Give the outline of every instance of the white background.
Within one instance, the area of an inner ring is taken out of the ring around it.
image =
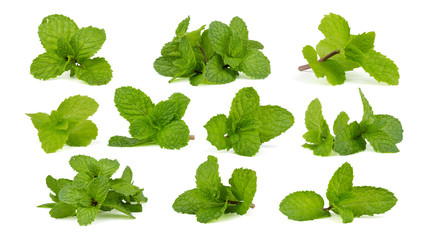
[[[363,239],[388,238],[428,239],[427,218],[429,212],[427,139],[429,134],[427,122],[429,80],[427,71],[429,15],[423,1],[155,1],[2,1],[0,9],[0,76],[2,83],[0,90],[1,116],[0,120],[1,178],[0,239],[99,239],[128,238],[165,239],[169,238],[190,239],[309,239],[319,238]],[[235,16],[240,16],[247,23],[250,38],[265,44],[264,54],[271,60],[272,73],[266,80],[247,80],[243,77],[227,85],[193,87],[186,81],[169,84],[168,79],[157,74],[151,65],[160,54],[161,46],[173,38],[177,23],[191,15],[191,31],[216,20],[228,23]],[[99,158],[117,159],[121,164],[117,177],[128,164],[135,174],[135,184],[144,188],[149,201],[133,220],[114,212],[100,214],[90,226],[80,227],[75,218],[58,220],[50,217],[47,209],[35,208],[39,204],[50,202],[48,189],[45,184],[46,175],[71,178],[75,174],[68,164],[70,156],[84,154]],[[372,30],[376,32],[375,49],[393,59],[399,68],[401,77],[399,86],[388,86],[377,82],[359,69],[347,74],[347,81],[341,86],[331,86],[323,79],[317,79],[311,71],[298,72],[297,67],[305,62],[301,53],[302,47],[308,44],[315,46],[323,37],[317,28],[324,15],[332,12],[342,15],[349,23],[352,35]],[[112,82],[104,86],[90,86],[66,74],[56,79],[41,82],[29,74],[31,61],[44,51],[38,37],[37,29],[43,18],[54,13],[69,15],[81,28],[90,25],[105,29],[108,38],[96,56],[106,57],[114,70]],[[396,154],[376,154],[369,145],[366,151],[349,156],[318,157],[302,147],[305,130],[304,113],[311,100],[318,97],[322,103],[324,116],[331,127],[339,111],[346,111],[352,120],[361,120],[363,107],[357,89],[361,87],[376,114],[390,114],[400,119],[404,129],[404,141],[398,145],[401,152]],[[106,145],[112,135],[128,135],[128,122],[119,115],[113,103],[114,90],[122,86],[133,86],[145,92],[157,103],[180,91],[192,99],[184,118],[196,140],[181,150],[167,150],[154,146],[127,148],[111,148]],[[354,184],[384,187],[393,192],[398,199],[397,205],[384,215],[358,218],[349,224],[342,224],[339,216],[314,221],[300,222],[289,220],[278,210],[280,201],[287,195],[297,190],[314,190],[324,197],[328,182],[334,171],[347,161],[354,167]],[[260,93],[261,104],[280,105],[294,114],[295,124],[286,133],[263,145],[255,157],[243,157],[227,151],[218,151],[205,140],[206,132],[203,126],[212,116],[221,113],[228,114],[231,101],[237,90],[251,85]],[[194,215],[185,215],[174,212],[171,205],[180,193],[195,186],[195,169],[210,155],[218,156],[222,180],[226,184],[234,168],[245,167],[257,171],[258,187],[254,201],[256,207],[243,216],[229,215],[209,224],[198,223]],[[92,120],[98,125],[99,133],[97,139],[86,148],[67,147],[55,153],[47,154],[41,149],[36,130],[25,113],[49,112],[57,107],[67,97],[78,94],[91,96],[101,105]]]

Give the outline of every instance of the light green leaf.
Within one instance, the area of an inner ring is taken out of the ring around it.
[[[342,219],[342,222],[345,223],[350,223],[352,222],[354,217],[353,212],[353,211],[349,209],[336,206],[335,208],[338,212]]]
[[[82,80],[86,82],[90,85],[104,85],[108,83],[112,78],[112,72],[111,67],[107,61],[103,58],[96,57],[98,58],[82,60],[79,66],[75,68],[75,73],[78,79]]]
[[[91,171],[89,165],[98,165],[98,164],[97,160],[89,156],[83,155],[74,155],[76,156],[72,156],[69,162],[70,166],[77,172],[89,172]]]
[[[212,208],[217,207],[224,206],[225,202],[217,202],[208,196],[202,191],[196,188],[184,192],[176,199],[173,205],[173,209],[177,212],[179,212],[189,214],[195,214],[197,213],[199,209],[206,208]]]
[[[240,168],[234,170],[230,179],[229,178],[229,182],[231,186],[231,190],[234,195],[238,200],[243,202],[237,204],[236,212],[241,215],[243,215],[247,212],[251,205],[255,194],[256,190],[257,179],[256,174],[253,170]]]
[[[93,115],[97,110],[99,106],[97,102],[93,99],[87,96],[75,95],[64,100],[60,105],[57,110],[62,116],[62,117],[71,121],[77,121],[84,120]]]
[[[101,49],[102,46],[106,39],[106,35],[104,29],[99,29],[91,26],[89,27],[81,28],[75,33],[70,42],[70,44],[75,54],[74,55],[78,62],[85,59],[92,57],[97,52]]]
[[[238,72],[229,68],[225,68],[222,60],[221,56],[217,55],[213,56],[208,62],[206,66],[206,73],[205,78],[206,76],[207,81],[212,82],[210,83],[223,84],[228,83],[234,81],[239,74],[238,73]]]
[[[224,213],[227,207],[227,202],[225,202],[222,206],[207,208],[201,208],[196,212],[197,221],[201,223],[206,223],[219,219]]]
[[[85,146],[89,145],[92,141],[93,140],[95,140],[98,134],[98,129],[96,125],[90,120],[83,120],[72,126],[69,131],[69,135],[66,143],[70,146]]]
[[[284,198],[280,204],[280,211],[290,219],[300,221],[304,221],[318,219],[320,218],[329,217],[330,215],[329,211],[323,211],[324,199],[318,194],[312,191],[299,191],[288,195]]]
[[[99,211],[99,207],[78,207],[77,210],[77,217],[79,225],[84,226],[88,225],[94,221]]]
[[[121,116],[130,122],[134,120],[143,116],[147,116],[151,114],[153,109],[155,105],[147,95],[140,90],[132,87],[122,87],[116,89],[115,94],[114,101],[117,108]]]
[[[78,204],[85,199],[89,198],[88,197],[85,192],[82,191],[74,188],[72,184],[68,184],[70,185],[67,185],[60,190],[59,195],[58,195],[61,202],[66,203],[72,205],[76,205]]]
[[[219,21],[214,21],[210,23],[208,31],[209,31],[208,35],[209,35],[210,42],[213,49],[217,54],[222,55],[226,55],[229,42],[230,42],[231,34],[231,30],[229,26]]]
[[[186,146],[188,144],[189,140],[189,132],[190,134],[188,127],[184,121],[180,120],[176,121],[173,121],[170,123],[164,126],[162,130],[159,131],[157,135],[156,142],[161,148],[174,149],[179,149]]]
[[[58,40],[61,37],[68,41],[70,41],[72,37],[79,29],[75,22],[66,16],[56,14],[54,15],[50,15],[44,18],[41,24],[39,25],[38,30],[39,37],[42,44],[46,51],[51,52],[57,50],[57,46]]]
[[[342,195],[345,194],[349,193],[352,189],[353,185],[353,169],[350,164],[346,162],[341,167],[337,169],[332,177],[329,182],[327,191],[326,195],[327,199],[332,203],[330,204],[338,202]]]
[[[46,52],[41,54],[36,58],[33,61],[30,67],[30,73],[37,79],[45,80],[56,77],[62,74],[66,69],[67,59],[63,58],[52,52]]]
[[[233,100],[231,106],[229,114],[229,118],[231,119],[233,126],[241,121],[255,118],[259,113],[259,103],[260,101],[259,96],[255,89],[251,87],[246,87],[239,90]]]
[[[65,218],[70,216],[74,216],[76,213],[76,208],[73,206],[68,204],[62,203],[57,203],[49,212],[50,216],[54,218]]]
[[[43,126],[45,124],[51,122],[49,114],[44,113],[40,112],[39,113],[31,114],[25,114],[30,117],[33,124],[35,128],[39,130],[41,126]]]
[[[42,145],[42,149],[47,153],[51,153],[55,152],[63,147],[66,142],[68,138],[68,132],[63,130],[57,130],[53,124],[54,123],[48,123],[41,126],[38,133],[39,139]]]
[[[260,51],[255,49],[250,49],[247,53],[242,59],[240,63],[239,70],[241,71],[248,76],[252,78],[259,79],[263,79],[267,77],[271,73],[270,62],[266,56],[261,52]]]
[[[110,182],[110,187],[112,190],[125,196],[131,196],[136,194],[139,190],[139,188],[131,184],[131,183],[121,179],[115,179]]]
[[[130,133],[133,138],[144,139],[150,139],[157,134],[157,130],[152,124],[148,116],[144,116],[146,117],[141,117],[136,119],[132,121],[130,125],[129,130]]]
[[[98,177],[91,181],[88,186],[88,192],[89,196],[93,199],[92,203],[92,206],[101,206],[105,199],[109,190],[109,178],[104,176],[98,176]]]
[[[348,197],[340,200],[336,205],[339,207],[348,209],[352,211],[355,217],[359,217],[363,215],[367,215],[371,216],[375,214],[379,214],[384,213],[391,209],[396,204],[397,200],[393,193],[385,189],[381,188],[372,187],[366,186],[361,187],[353,187]]]
[[[338,15],[331,13],[329,15],[325,15],[325,16],[322,20],[318,28],[324,35],[325,37],[334,43],[335,43],[336,47],[339,48],[345,47],[348,42],[350,38],[350,28],[346,20],[342,17]]]
[[[181,21],[178,26],[175,32],[177,37],[181,37],[187,33],[185,32],[187,32],[190,21],[190,16],[188,16],[188,17]]]
[[[118,161],[116,160],[112,160],[104,158],[98,161],[98,165],[100,174],[98,174],[106,177],[109,178],[118,170],[120,165]]]
[[[156,59],[153,65],[155,70],[162,76],[173,77],[177,75],[181,72],[181,67],[175,65],[174,62],[179,58],[175,56],[163,56]]]
[[[260,141],[258,132],[255,130],[252,130],[248,131],[244,131],[236,133],[230,136],[231,143],[232,147],[237,154],[244,156],[254,156],[259,150],[261,143]]]
[[[221,179],[219,176],[219,166],[217,162],[217,158],[209,155],[208,160],[200,165],[197,169],[195,179],[196,177],[196,182],[197,188],[202,189],[217,189],[222,183],[221,184]]]
[[[154,142],[150,139],[142,139],[130,138],[122,136],[114,136],[109,139],[108,146],[113,147],[131,147],[143,145],[147,144],[151,144]]]
[[[285,109],[278,106],[266,105],[268,106],[260,106],[259,111],[260,111],[259,115],[260,127],[257,129],[261,143],[267,142],[272,139],[278,136],[287,130],[293,125],[294,121],[294,117],[290,112]]]
[[[207,140],[214,146],[219,150],[223,150],[225,149],[229,150],[232,146],[231,147],[230,139],[224,136],[228,133],[227,121],[227,117],[223,114],[219,114],[211,118],[204,126],[206,128],[207,132]]]

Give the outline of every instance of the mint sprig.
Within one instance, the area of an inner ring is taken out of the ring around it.
[[[350,34],[350,28],[346,20],[342,16],[331,13],[323,18],[319,26],[319,30],[324,34],[325,38],[318,43],[315,49],[308,45],[304,47],[302,51],[304,58],[308,61],[307,65],[300,66],[298,69],[301,71],[311,68],[316,76],[319,78],[325,77],[330,84],[335,85],[343,84],[346,79],[345,72],[361,67],[375,79],[380,82],[384,82],[390,85],[399,85],[399,75],[398,68],[393,61],[380,53],[374,50],[375,32],[367,32],[356,35]],[[318,55],[320,58],[318,61]]]
[[[175,93],[170,96],[168,100],[162,101],[155,105],[149,97],[140,90],[130,87],[116,88],[114,100],[116,106],[121,116],[125,118],[130,123],[129,132],[133,138],[118,136],[111,137],[108,145],[114,147],[127,147],[156,144],[162,148],[173,149],[179,149],[187,146],[189,140],[195,138],[189,135],[189,130],[187,125],[182,119],[189,103],[191,99],[180,93]]]
[[[105,85],[112,79],[112,71],[108,62],[103,58],[98,57],[92,58],[101,48],[106,39],[105,31],[91,26],[79,29],[75,22],[66,16],[56,14],[45,17],[39,27],[38,33],[41,42],[46,51],[33,60],[30,68],[30,72],[35,78],[43,80],[54,78],[62,74],[66,71],[70,71],[70,77],[74,76],[90,85]]]
[[[236,153],[243,156],[254,156],[259,150],[262,143],[267,142],[280,135],[287,130],[293,125],[294,121],[293,115],[288,111],[280,106],[272,105],[261,106],[259,96],[255,89],[250,87],[240,89],[233,99],[228,118],[225,114],[220,114],[213,117],[206,123],[205,127],[207,131],[207,140],[219,150],[228,150],[233,148]]]
[[[230,186],[226,186],[221,183],[221,179],[219,175],[219,166],[217,162],[217,158],[213,156],[208,156],[208,160],[200,165],[197,170],[195,178],[197,187],[186,191],[179,196],[175,201],[172,208],[177,212],[188,214],[195,214],[198,222],[205,223],[211,222],[216,220],[226,213],[236,213],[240,215],[246,214],[249,209],[255,207],[252,203],[256,190],[256,183],[257,179],[256,174],[253,170],[241,168],[234,170],[229,181]]]
[[[65,99],[60,105],[57,110],[53,110],[50,114],[40,112],[32,114],[27,114],[31,119],[34,126],[38,131],[39,139],[42,145],[42,149],[47,153],[52,153],[62,148],[66,144],[70,146],[87,146],[97,137],[98,133],[97,126],[92,121],[87,119],[97,111],[99,105],[95,100],[89,97],[77,95]]]
[[[271,72],[269,59],[259,50],[263,49],[263,45],[257,41],[249,40],[247,26],[243,20],[238,17],[234,17],[228,25],[218,21],[210,23],[209,28],[205,30],[205,25],[194,31],[188,32],[190,17],[187,18],[180,22],[176,30],[176,35],[171,42],[166,43],[160,52],[162,56],[155,60],[154,65],[155,70],[161,75],[173,78],[169,82],[179,78],[189,78],[191,84],[195,86],[202,84],[223,84],[235,81],[240,72],[242,72],[251,78],[258,79],[265,79]]]
[[[349,124],[349,117],[345,112],[341,112],[337,117],[333,126],[335,138],[331,133],[325,119],[322,114],[322,107],[320,101],[316,98],[308,106],[305,116],[305,123],[308,131],[302,136],[307,142],[302,146],[313,150],[314,155],[323,156],[327,156],[331,155],[332,150],[341,155],[348,155],[366,150],[367,140],[371,145],[375,152],[386,153],[395,153],[400,151],[396,145],[402,141],[403,135],[403,129],[400,121],[392,116],[384,114],[374,114],[368,101],[360,89],[359,89],[364,111],[361,122],[354,121]]]
[[[43,204],[37,207],[50,208],[50,215],[54,218],[64,218],[76,215],[79,225],[88,225],[94,221],[99,211],[110,211],[114,209],[125,214],[134,219],[132,212],[142,212],[142,207],[141,203],[147,202],[147,198],[143,194],[143,189],[134,185],[132,180],[133,176],[131,169],[127,166],[124,170],[121,177],[113,179],[112,176],[119,168],[120,164],[117,160],[103,159],[97,160],[89,156],[81,155],[76,155],[70,159],[69,164],[77,173],[73,180],[67,179],[56,179],[49,175],[46,179],[46,184],[51,191],[50,196],[53,203]]]
[[[300,191],[292,193],[285,197],[280,204],[280,211],[290,219],[300,221],[312,220],[331,216],[330,210],[341,216],[343,223],[351,223],[355,217],[359,217],[365,215],[374,216],[372,215],[385,213],[395,206],[397,199],[394,194],[384,188],[380,188],[368,186],[353,186],[353,170],[350,164],[346,162],[336,171],[329,182],[326,196],[329,201],[329,207],[324,208],[324,201],[322,197],[313,191]]]

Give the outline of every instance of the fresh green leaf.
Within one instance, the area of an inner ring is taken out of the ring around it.
[[[233,126],[243,120],[251,119],[254,115],[259,116],[259,103],[260,101],[259,96],[255,89],[251,87],[246,87],[248,88],[243,88],[237,93],[232,102],[229,114],[229,118],[231,119]]]
[[[75,58],[79,61],[92,57],[97,51],[101,49],[102,46],[106,39],[106,35],[104,29],[99,29],[91,26],[89,27],[81,28],[75,33],[70,42],[70,44],[75,54]]]
[[[153,143],[151,139],[141,139],[131,138],[120,136],[114,136],[109,139],[109,141],[108,146],[115,147],[130,147],[139,146],[147,144],[151,144]]]
[[[258,120],[260,121],[260,126],[258,129],[259,136],[262,143],[267,142],[276,137],[280,135],[287,130],[293,125],[294,121],[294,117],[290,112],[285,109],[278,106],[266,105],[268,106],[260,106],[259,110],[260,112]]]
[[[156,138],[156,142],[161,148],[174,149],[179,149],[186,146],[188,144],[189,140],[189,130],[185,122],[181,120],[177,120],[170,123],[164,126],[158,133]]]
[[[51,217],[56,218],[65,218],[70,216],[74,216],[76,213],[76,208],[73,206],[68,204],[62,203],[58,203],[60,204],[57,204],[51,209],[49,213]]]
[[[77,123],[77,124],[70,128],[69,135],[66,143],[70,146],[85,146],[89,145],[92,141],[93,140],[95,140],[98,134],[98,129],[96,125],[90,120],[84,120]]]
[[[136,119],[132,121],[130,125],[129,130],[130,133],[133,138],[142,139],[150,139],[157,134],[157,129],[152,125],[151,121],[148,116],[144,116],[146,117],[141,117]]]
[[[99,211],[99,207],[78,207],[77,210],[77,214],[76,214],[78,221],[79,225],[84,226],[91,224],[95,219]]]
[[[299,191],[288,195],[284,198],[280,204],[280,211],[290,219],[300,221],[304,221],[317,219],[322,218],[329,217],[330,215],[329,211],[323,211],[324,199],[318,194],[312,191]]]
[[[220,55],[215,55],[214,57],[209,60],[206,66],[206,73],[205,77],[209,82],[219,84],[223,84],[231,82],[235,80],[238,75],[238,72],[229,68],[226,68],[223,63]]]
[[[61,37],[68,41],[70,41],[72,37],[79,29],[75,22],[66,16],[55,14],[56,15],[51,15],[44,18],[41,24],[39,25],[38,32],[40,40],[44,48],[49,52],[55,51],[57,48],[58,39]]]
[[[336,171],[329,182],[327,191],[326,196],[329,201],[333,203],[335,203],[339,201],[344,194],[346,194],[352,190],[353,184],[353,169],[350,164],[346,162],[339,168]]]
[[[383,188],[380,188],[365,186],[361,187],[354,187],[352,188],[349,196],[340,200],[337,204],[337,206],[351,210],[353,213],[354,217],[359,217],[363,215],[367,215],[371,216],[375,214],[379,214],[384,213],[391,209],[396,204],[397,200],[393,193]]]
[[[232,147],[237,154],[244,156],[253,156],[259,151],[261,143],[259,136],[259,133],[255,130],[251,130],[249,131],[244,131],[233,134],[230,137]]]
[[[224,149],[228,150],[232,148],[231,143],[229,138],[225,137],[228,133],[227,118],[224,114],[220,114],[211,118],[204,126],[206,128],[207,132],[207,139],[211,144],[217,148],[217,150],[224,150]]]
[[[131,122],[141,117],[150,115],[155,105],[147,95],[140,90],[132,87],[123,87],[116,89],[115,94],[114,101],[117,108],[121,116],[124,117],[127,121]]]
[[[96,57],[98,58],[82,60],[81,65],[75,68],[77,78],[86,82],[90,85],[104,85],[111,81],[112,76],[112,72],[111,67],[107,61],[103,58]]]
[[[36,58],[33,61],[30,67],[30,72],[34,77],[38,79],[45,80],[52,78],[54,78],[62,74],[66,69],[66,67],[67,59],[62,58],[56,54],[52,52],[46,52],[42,54],[41,54]]]
[[[231,186],[231,190],[235,197],[241,202],[237,204],[236,212],[241,215],[246,214],[252,203],[253,199],[256,192],[256,185],[257,179],[256,174],[253,170],[240,168],[241,169],[235,169],[229,181]]]
[[[239,68],[243,73],[252,78],[259,79],[263,79],[267,77],[271,73],[270,62],[266,56],[261,52],[255,49],[253,49],[248,51],[241,61],[240,64]]]
[[[206,223],[219,219],[224,213],[228,205],[226,201],[222,206],[206,208],[201,208],[196,212],[197,221],[201,223]]]
[[[93,115],[97,110],[99,106],[97,102],[93,99],[87,96],[75,95],[64,100],[60,105],[57,110],[61,114],[63,118],[68,119],[71,121],[79,121],[84,120]]]

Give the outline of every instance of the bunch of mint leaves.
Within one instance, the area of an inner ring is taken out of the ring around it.
[[[50,215],[54,218],[64,218],[76,215],[79,225],[88,225],[94,221],[99,211],[110,211],[114,209],[123,213],[134,219],[132,212],[142,212],[142,203],[147,202],[147,198],[143,194],[143,189],[134,185],[132,180],[133,176],[131,169],[127,166],[124,170],[121,177],[113,179],[112,176],[119,168],[120,164],[117,160],[101,159],[97,160],[89,156],[81,155],[76,155],[70,159],[69,164],[77,173],[73,180],[61,178],[56,179],[49,175],[46,179],[46,184],[51,191],[50,196],[53,202],[37,206],[43,208],[50,208]]]
[[[253,170],[241,168],[234,170],[229,181],[230,186],[225,186],[221,183],[221,179],[219,175],[219,166],[217,162],[217,158],[209,155],[208,160],[200,165],[196,172],[196,188],[186,191],[179,196],[175,201],[172,208],[177,212],[188,214],[195,214],[198,222],[205,223],[211,222],[218,219],[226,213],[236,213],[240,215],[246,214],[249,209],[255,207],[252,203],[256,190],[256,185],[257,179],[256,174]]]
[[[99,106],[95,100],[87,96],[75,95],[64,100],[60,105],[57,110],[53,110],[49,116],[49,114],[40,112],[32,114],[27,114],[31,119],[34,126],[38,131],[39,139],[42,145],[42,149],[47,153],[52,153],[62,148],[66,144],[70,146],[86,146],[90,144],[92,140],[96,139],[98,132],[97,126],[92,121],[87,119],[95,113]]]
[[[253,156],[259,151],[261,144],[267,142],[280,135],[291,127],[294,122],[294,117],[290,112],[280,106],[272,105],[261,106],[259,96],[255,89],[251,87],[241,88],[233,99],[228,118],[225,114],[220,114],[213,117],[206,123],[205,127],[208,135],[207,140],[219,150],[228,150],[233,148],[236,153],[243,156]]]
[[[336,171],[329,182],[326,196],[329,201],[329,207],[324,208],[324,201],[322,197],[313,191],[300,191],[290,194],[284,198],[280,204],[280,211],[290,219],[300,221],[312,220],[331,216],[329,210],[341,216],[343,223],[351,223],[355,217],[359,217],[365,215],[373,216],[375,214],[381,214],[386,212],[395,206],[397,199],[391,192],[383,188],[368,186],[353,186],[353,169],[350,164],[346,162]]]
[[[302,146],[313,150],[314,155],[323,156],[329,156],[333,150],[341,155],[347,155],[356,153],[365,150],[367,144],[365,138],[371,145],[375,152],[386,153],[394,153],[399,152],[396,144],[401,142],[403,137],[403,129],[400,121],[392,116],[384,114],[374,114],[368,101],[359,88],[361,98],[363,105],[363,117],[360,123],[354,121],[349,124],[349,117],[345,112],[341,112],[335,120],[333,128],[335,136],[331,135],[329,128],[322,114],[322,109],[320,101],[316,98],[309,105],[305,115],[305,123],[308,130],[303,136],[307,143]]]
[[[74,76],[90,85],[104,85],[111,81],[112,75],[111,67],[105,59],[100,57],[92,58],[101,48],[106,39],[105,31],[91,26],[89,27],[79,28],[73,20],[65,16],[56,14],[45,17],[39,27],[38,33],[41,42],[46,51],[33,60],[30,69],[30,73],[37,79],[45,80],[57,77],[70,70],[70,77]]]
[[[189,130],[187,125],[182,119],[189,103],[191,99],[180,93],[175,93],[170,96],[168,100],[162,101],[155,105],[145,93],[132,87],[122,87],[115,90],[114,102],[121,116],[125,118],[130,123],[129,132],[133,138],[118,136],[114,136],[110,138],[108,145],[114,147],[129,147],[141,145],[145,145],[158,144],[161,148],[174,149],[179,149],[187,146],[190,139]]]
[[[191,32],[187,32],[190,20],[189,16],[178,25],[176,31],[176,35],[171,42],[166,43],[163,47],[161,51],[162,56],[155,60],[154,65],[155,70],[161,75],[173,78],[170,82],[178,78],[189,78],[190,84],[196,86],[200,84],[225,84],[234,81],[241,72],[253,79],[265,79],[271,72],[269,59],[260,51],[265,47],[260,43],[253,40],[249,40],[249,34],[245,23],[240,17],[234,17],[231,21],[229,26],[219,21],[213,21],[205,31],[205,25]]]
[[[361,34],[355,35],[350,34],[350,28],[346,20],[340,16],[332,13],[323,17],[318,29],[324,34],[325,38],[318,43],[315,50],[312,46],[306,45],[302,51],[304,58],[308,61],[308,65],[299,66],[300,71],[311,68],[318,79],[326,76],[328,82],[333,85],[343,84],[346,80],[346,76],[345,72],[361,67],[375,79],[380,82],[384,82],[390,85],[399,85],[399,75],[398,68],[393,61],[380,53],[374,50],[375,32],[366,32]],[[316,59],[319,55],[320,59]]]

